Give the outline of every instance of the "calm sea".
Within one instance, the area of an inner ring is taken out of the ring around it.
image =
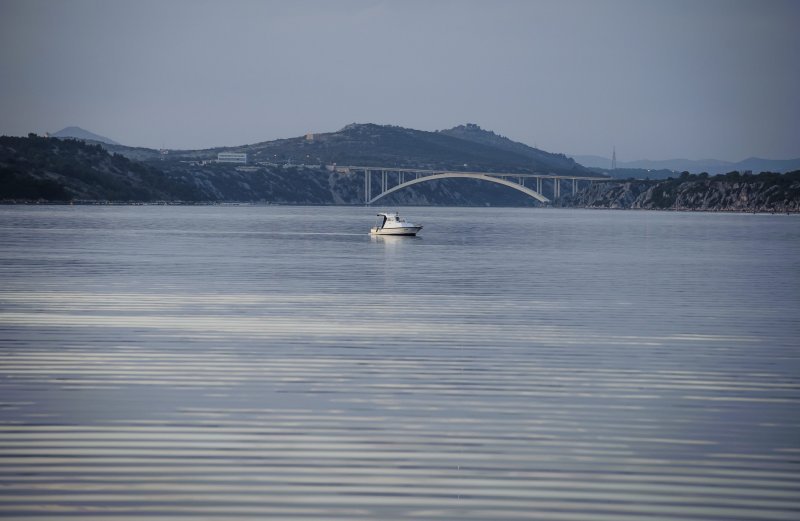
[[[578,520],[800,520],[800,218],[787,216],[617,211],[469,208],[408,208],[403,213],[426,226],[418,238],[369,237],[376,209],[351,207],[0,207],[0,515],[25,518],[182,519],[192,518]]]

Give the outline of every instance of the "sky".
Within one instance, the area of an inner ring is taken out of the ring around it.
[[[0,0],[0,135],[45,134],[73,124],[131,146],[190,149],[245,144],[318,132],[333,132],[352,122],[388,124],[433,131],[469,122],[550,152],[607,156],[615,146],[619,161],[673,158],[739,160],[753,156],[774,159],[800,158],[800,2],[792,0],[483,0],[258,0]]]

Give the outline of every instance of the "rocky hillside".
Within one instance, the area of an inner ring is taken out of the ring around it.
[[[682,174],[679,178],[660,181],[638,181],[634,180],[597,182],[571,196],[564,197],[556,204],[565,207],[692,210],[711,211],[782,212],[800,212],[800,170],[785,174],[763,173],[756,175],[742,175],[737,172],[732,172],[723,176],[715,176]]]
[[[111,155],[99,145],[92,145],[76,140],[39,137],[31,133],[27,138],[0,136],[0,201],[73,201],[90,200],[119,201],[202,200],[204,195],[190,183],[168,177],[160,170],[128,159],[118,154]]]

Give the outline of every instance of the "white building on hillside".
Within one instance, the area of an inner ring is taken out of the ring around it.
[[[242,153],[222,152],[218,154],[217,162],[224,163],[234,163],[247,164],[247,153]]]

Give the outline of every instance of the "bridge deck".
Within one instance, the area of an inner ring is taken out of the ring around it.
[[[394,172],[412,173],[426,175],[449,174],[466,174],[499,177],[533,178],[552,179],[563,179],[593,181],[606,180],[613,179],[605,176],[577,176],[550,174],[530,173],[485,172],[465,171],[432,170],[407,168],[376,166],[335,166],[335,171],[342,173],[347,173],[351,171]]]

